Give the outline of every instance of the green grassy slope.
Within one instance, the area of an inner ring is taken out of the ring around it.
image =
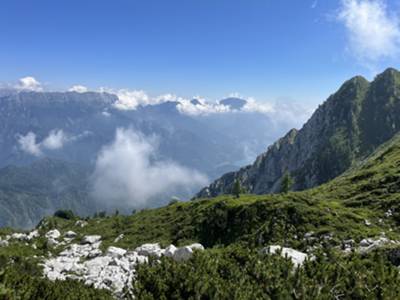
[[[216,198],[177,203],[162,208],[140,211],[130,216],[115,216],[103,218],[93,218],[88,221],[88,226],[82,228],[74,226],[74,221],[67,221],[51,217],[51,225],[64,230],[71,229],[83,235],[101,233],[107,246],[121,233],[126,237],[117,244],[122,247],[133,248],[145,242],[160,242],[165,245],[170,243],[183,244],[192,241],[198,241],[209,247],[221,244],[226,245],[239,242],[254,246],[274,242],[288,245],[301,249],[308,245],[301,239],[306,232],[314,231],[319,238],[331,232],[334,236],[333,243],[349,238],[358,240],[385,232],[388,236],[395,238],[399,236],[398,226],[400,207],[400,136],[396,136],[359,165],[336,179],[324,185],[307,191],[270,195],[242,195],[238,200],[230,195],[221,196]],[[389,209],[393,210],[391,216],[384,215]],[[367,227],[366,220],[372,224]]]
[[[308,191],[271,195],[243,195],[238,199],[226,194],[217,198],[175,203],[161,208],[141,211],[129,216],[114,216],[89,218],[85,227],[75,226],[76,221],[50,217],[41,222],[40,230],[42,234],[55,227],[62,232],[72,230],[78,233],[78,238],[90,234],[102,235],[104,249],[110,245],[130,249],[147,242],[158,242],[165,246],[169,244],[184,245],[193,242],[201,242],[208,250],[196,254],[193,260],[179,264],[165,258],[159,263],[139,266],[135,288],[138,299],[289,299],[391,299],[400,293],[400,279],[398,270],[392,263],[398,266],[399,246],[393,245],[365,255],[354,253],[345,255],[340,251],[343,240],[354,239],[357,244],[363,238],[380,236],[383,232],[391,240],[400,240],[400,135],[379,148],[373,155],[341,176],[326,184]],[[28,269],[25,264],[36,265],[33,256],[47,256],[49,251],[55,254],[61,250],[48,248],[44,239],[37,242],[37,249],[15,243],[7,247],[0,247],[0,295],[14,289],[19,284],[25,287],[20,276],[27,276],[26,282],[34,286],[38,285],[37,271]],[[262,246],[276,244],[314,253],[316,260],[308,262],[301,270],[293,271],[290,263],[283,258],[273,257],[261,259],[257,252]],[[47,291],[73,289],[78,288],[77,283],[45,283]],[[6,268],[11,258],[17,262],[21,271],[17,274]],[[95,299],[97,291],[81,289],[88,299]],[[110,297],[106,292],[99,291],[98,299]],[[313,231],[313,239],[306,239],[305,234]],[[122,233],[125,237],[117,242],[113,241]],[[5,234],[8,229],[2,229],[0,234]]]

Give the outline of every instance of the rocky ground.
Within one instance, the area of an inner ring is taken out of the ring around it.
[[[48,247],[53,250],[38,258],[38,262],[43,269],[43,276],[52,281],[59,280],[63,281],[68,279],[81,281],[86,285],[99,289],[110,290],[116,299],[134,298],[132,289],[137,266],[148,262],[150,257],[157,260],[163,256],[171,258],[174,262],[181,262],[189,260],[195,251],[201,251],[205,249],[201,244],[196,243],[181,247],[176,247],[172,244],[162,249],[159,243],[147,243],[133,249],[125,249],[111,245],[102,250],[102,235],[90,235],[80,236],[72,230],[61,232],[56,228],[40,234],[40,228],[27,233],[14,233],[0,237],[0,247],[7,247],[12,244],[21,243],[34,249],[37,247],[36,243],[39,239],[44,238]],[[380,237],[363,239],[358,243],[351,239],[342,241],[342,245],[335,248],[342,251],[344,255],[355,252],[365,254],[384,246],[391,245],[400,245],[399,241],[391,240],[382,233]],[[308,248],[305,253],[294,249],[277,245],[270,245],[259,250],[260,254],[265,255],[278,254],[291,260],[295,268],[301,267],[305,261],[314,259],[313,252],[319,248],[317,243],[312,247]],[[304,235],[303,239],[312,243],[316,240],[314,232],[309,232]],[[79,220],[74,224],[79,227],[86,227],[86,221]],[[119,242],[125,238],[122,233],[113,242]],[[328,240],[333,237],[327,233],[321,240]]]

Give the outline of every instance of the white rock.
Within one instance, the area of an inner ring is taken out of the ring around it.
[[[204,250],[204,246],[199,243],[195,243],[188,246],[189,247],[193,250]]]
[[[49,238],[47,241],[47,245],[51,247],[54,247],[58,245],[59,243],[58,241],[52,238]]]
[[[167,258],[168,257],[172,258],[177,249],[174,245],[173,246],[172,244],[168,246],[165,250],[164,254]]]
[[[173,255],[173,259],[178,262],[189,260],[193,255],[193,249],[187,246],[177,248]]]
[[[113,257],[117,257],[117,258],[121,257],[125,255],[127,251],[124,249],[116,247],[110,246],[107,250],[106,255]]]
[[[307,254],[293,249],[291,248],[282,247],[278,245],[273,245],[262,249],[260,252],[266,254],[273,254],[278,253],[280,252],[282,257],[286,257],[290,258],[295,267],[298,267],[302,265],[307,258],[308,256]]]
[[[373,239],[367,238],[369,239],[364,239],[360,241],[360,246],[362,247],[366,247],[370,245],[374,242]]]
[[[73,231],[68,231],[63,235],[67,238],[74,238],[78,235]]]
[[[40,237],[40,235],[38,231],[39,230],[34,230],[30,232],[27,237],[28,240],[32,240],[32,239]]]
[[[82,228],[88,225],[88,223],[86,221],[82,220],[78,220],[77,222],[76,220],[75,226],[77,226]]]
[[[0,240],[0,247],[7,247],[9,244],[10,243],[6,240]]]
[[[114,243],[116,243],[123,239],[124,238],[124,234],[120,234],[116,239],[115,237]]]
[[[366,219],[365,218],[364,222],[366,226],[371,226],[372,225],[370,221]]]
[[[89,236],[84,236],[82,240],[82,244],[93,244],[97,243],[101,240],[101,236],[99,235],[91,235]]]
[[[148,244],[144,244],[136,248],[135,250],[139,255],[148,256],[157,256],[157,257],[161,256],[162,252],[162,250],[159,244],[157,243],[150,244],[150,243]]]
[[[52,230],[50,230],[50,231],[46,233],[45,237],[48,239],[57,239],[61,236],[60,232],[56,229]]]
[[[11,239],[20,240],[18,241],[23,241],[28,240],[28,238],[26,234],[22,233],[14,233],[11,235]]]

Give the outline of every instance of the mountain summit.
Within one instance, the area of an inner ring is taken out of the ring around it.
[[[312,116],[299,131],[293,129],[268,148],[266,152],[257,157],[253,164],[242,168],[236,172],[227,173],[197,194],[198,197],[208,197],[231,192],[235,179],[239,179],[244,187],[248,192],[258,194],[279,192],[281,179],[284,173],[288,171],[294,180],[293,190],[301,190],[316,186],[326,182],[344,172],[357,161],[373,152],[378,146],[391,138],[400,130],[400,72],[391,68],[378,75],[371,83],[359,75],[347,81],[316,110]]]

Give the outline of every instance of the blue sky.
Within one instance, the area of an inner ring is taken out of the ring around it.
[[[33,76],[46,87],[52,89],[63,89],[78,84],[94,89],[101,87],[140,89],[152,94],[174,93],[184,97],[199,95],[213,99],[220,98],[234,92],[261,100],[290,99],[294,101],[313,104],[321,102],[337,89],[343,81],[359,73],[369,78],[389,66],[399,67],[398,53],[400,32],[397,14],[400,10],[399,1],[355,0],[278,0],[167,0],[111,0],[2,0],[0,14],[0,82],[14,82],[25,76]]]

